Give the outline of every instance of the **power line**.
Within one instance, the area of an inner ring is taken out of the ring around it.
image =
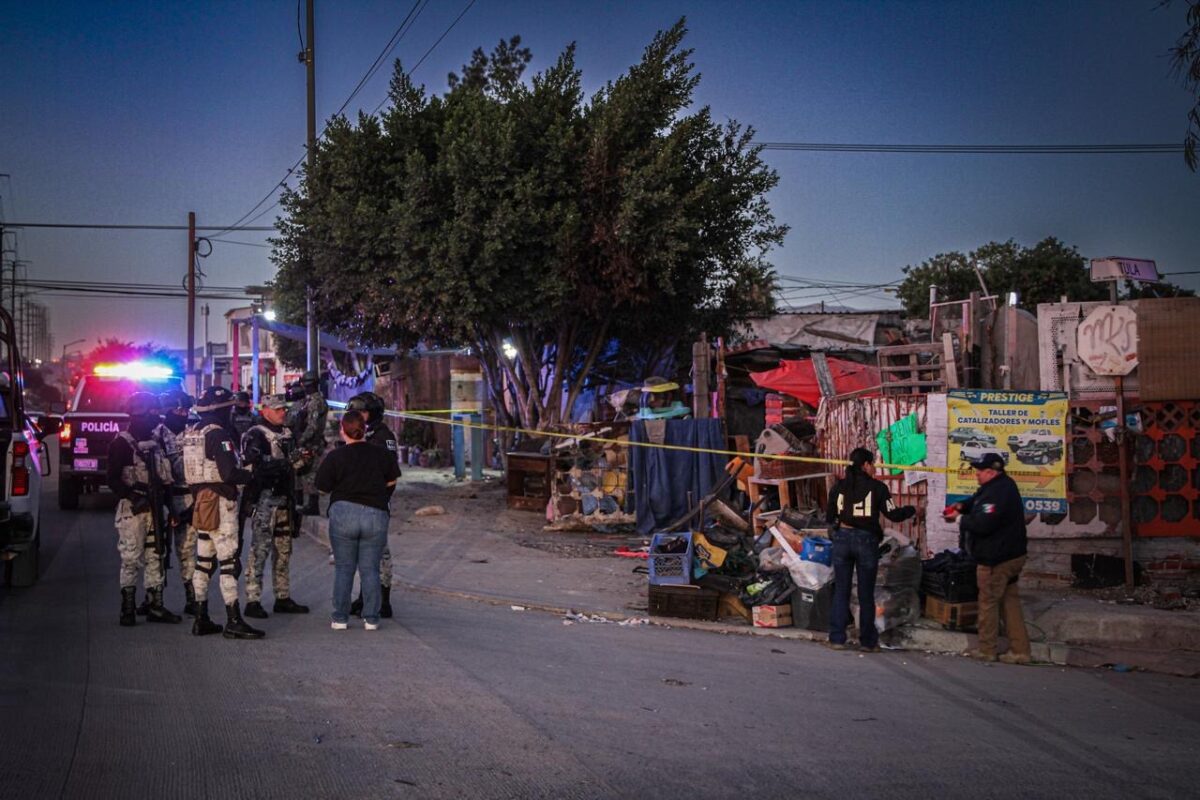
[[[139,230],[186,231],[190,229],[187,225],[117,224],[51,223],[6,222],[3,227],[10,228],[68,229],[109,230]],[[230,227],[212,226],[195,226],[194,231],[217,231],[224,232],[230,230]],[[276,231],[274,227],[259,226],[261,227],[243,227],[238,230],[253,231]]]
[[[473,6],[477,0],[470,0],[459,14],[450,24],[441,35],[409,70],[405,73],[410,77],[415,71],[438,46]],[[376,114],[390,98],[390,93],[371,111],[372,115]]]
[[[236,230],[250,230],[251,228],[244,227],[243,223],[247,224],[256,220],[274,208],[279,204],[278,198],[270,205],[256,214],[255,212],[269,200],[282,188],[286,186],[287,181],[291,178],[295,171],[305,159],[307,153],[300,156],[287,170],[285,176],[268,191],[262,198],[231,226],[218,232],[219,235]],[[420,8],[415,4],[396,31],[399,33],[399,38],[393,33],[394,45],[391,39],[379,56],[369,69],[362,79],[339,109],[339,116],[374,73],[385,58],[387,53],[396,46],[416,21],[416,16],[420,15],[429,0],[417,0],[417,3],[421,3]],[[329,125],[325,125],[317,139],[322,139]],[[401,31],[405,24],[411,18],[407,29]],[[302,52],[303,50],[303,37],[301,36]],[[451,26],[451,29],[457,22],[457,18]],[[426,52],[426,56],[431,52],[433,48]],[[448,28],[442,39],[450,29]],[[414,17],[414,9],[417,13]],[[471,0],[472,5],[475,0]],[[377,108],[372,113],[379,110]],[[299,13],[299,4],[298,6],[298,15]],[[462,13],[459,17],[461,20]],[[439,38],[438,43],[442,40]],[[425,60],[423,55],[422,60]],[[412,74],[410,69],[409,74]]]
[[[1183,144],[1170,143],[1140,144],[1136,143],[1116,144],[1006,144],[999,145],[979,144],[870,144],[848,143],[784,142],[764,142],[759,145],[763,150],[782,151],[864,153],[954,154],[1021,155],[1037,154],[1042,155],[1120,155],[1143,154],[1180,154],[1184,152]]]
[[[376,73],[384,61],[399,44],[415,23],[420,14],[428,4],[429,0],[416,0],[408,13],[379,54],[334,116],[341,115],[353,99]]]

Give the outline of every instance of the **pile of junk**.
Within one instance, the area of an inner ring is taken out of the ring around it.
[[[732,476],[697,504],[687,516],[651,536],[647,560],[649,613],[653,615],[714,621],[725,619],[767,628],[795,627],[820,632],[828,631],[833,597],[832,547],[823,511],[782,508],[762,534],[754,535],[748,516],[734,510],[736,495],[732,490],[737,476]],[[915,622],[921,616],[922,562],[916,548],[888,536],[883,542],[876,592],[876,625],[881,633]],[[857,620],[856,598],[852,592],[852,609]]]

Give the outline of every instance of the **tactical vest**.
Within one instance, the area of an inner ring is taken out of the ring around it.
[[[170,463],[173,481],[176,486],[186,486],[186,478],[184,470],[183,455],[181,440],[182,433],[178,434],[172,431],[165,424],[161,424],[155,429],[154,436],[163,453]]]
[[[220,425],[211,424],[201,427],[189,427],[182,436],[183,461],[185,478],[189,485],[210,484],[222,482],[216,461],[205,457],[205,439],[208,432],[221,429]]]
[[[282,459],[286,457],[286,449],[291,442],[292,436],[289,430],[274,431],[264,425],[255,425],[248,429],[242,438],[242,450],[245,450],[246,437],[253,431],[259,431],[265,437],[271,448],[270,456],[274,459]]]
[[[140,443],[127,431],[123,431],[118,435],[129,444],[134,453],[134,464],[123,468],[121,478],[124,484],[131,487],[137,484],[149,485],[150,481],[146,455],[156,468],[160,482],[165,485],[172,485],[173,477],[169,464],[162,454],[156,442],[150,441]]]

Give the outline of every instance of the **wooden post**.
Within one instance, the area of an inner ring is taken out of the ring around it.
[[[695,418],[704,419],[710,416],[711,399],[709,394],[711,366],[711,350],[706,338],[706,334],[701,333],[701,339],[693,344],[693,413]]]

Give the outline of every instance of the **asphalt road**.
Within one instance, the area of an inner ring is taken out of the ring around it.
[[[0,589],[0,798],[354,798],[363,797],[514,798],[1081,797],[1194,797],[1200,773],[1200,688],[1195,681],[1153,675],[991,665],[915,653],[835,653],[805,642],[609,624],[566,624],[554,616],[397,592],[398,618],[377,632],[328,629],[332,567],[310,539],[297,540],[293,595],[315,608],[308,617],[274,617],[261,623],[269,638],[255,643],[191,637],[188,625],[121,628],[111,498],[86,499],[79,513],[59,513],[46,498],[42,582],[28,590]],[[179,611],[183,592],[172,570],[167,604]]]

